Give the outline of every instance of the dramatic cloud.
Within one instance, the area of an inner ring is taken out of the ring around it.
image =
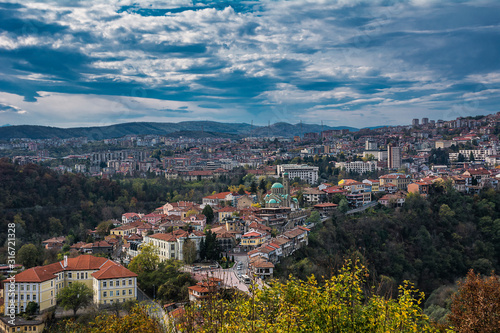
[[[129,121],[168,121],[201,120],[229,121],[265,124],[269,121],[311,122],[358,127],[384,125],[409,124],[412,118],[444,119],[497,112],[500,100],[500,4],[496,1],[376,1],[347,0],[327,1],[204,1],[52,0],[0,1],[0,123],[69,126],[103,125]]]

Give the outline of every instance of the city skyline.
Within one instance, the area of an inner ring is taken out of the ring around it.
[[[102,126],[128,122],[173,122],[199,120],[265,125],[278,122],[320,124],[358,128],[380,126],[410,125],[413,119],[451,120],[460,117],[492,114],[499,111],[500,91],[499,3],[492,1],[395,1],[389,5],[383,1],[183,1],[143,1],[139,4],[124,0],[104,1],[13,1],[0,1],[0,125],[44,125],[61,127]]]

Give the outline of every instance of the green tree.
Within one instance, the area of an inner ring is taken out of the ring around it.
[[[31,301],[27,304],[25,312],[29,315],[32,316],[36,314],[38,312],[39,308],[39,304],[36,302]]]
[[[215,215],[214,214],[213,210],[211,206],[207,204],[203,209],[202,212],[202,214],[206,216],[207,220],[207,224],[212,224],[214,220]]]
[[[83,283],[79,282],[73,282],[69,286],[62,288],[57,296],[57,303],[61,306],[66,310],[72,309],[74,317],[78,309],[85,307],[91,304],[93,298],[93,294],[92,290]]]
[[[349,207],[348,202],[346,198],[342,198],[338,205],[337,210],[342,213],[346,213],[349,209]]]
[[[313,211],[310,216],[306,219],[306,222],[314,223],[316,224],[320,222],[321,220],[321,219],[320,215],[318,211]]]
[[[24,244],[20,249],[17,254],[17,261],[22,264],[25,268],[29,268],[34,267],[38,265],[41,258],[40,257],[40,252],[35,245],[31,244]]]
[[[133,258],[128,267],[132,271],[138,274],[145,272],[150,272],[156,270],[160,261],[158,254],[158,249],[154,246],[150,244],[146,244],[140,249],[140,253],[135,257]]]
[[[196,248],[196,244],[191,240],[189,238],[184,241],[183,248],[183,254],[184,262],[189,265],[193,263],[196,259],[197,252]]]

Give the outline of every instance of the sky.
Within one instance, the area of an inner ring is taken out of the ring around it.
[[[0,1],[0,125],[45,125],[61,127],[100,126],[126,122],[175,122],[193,120],[252,123],[259,125],[278,122],[323,124],[333,126],[366,127],[388,125],[409,125],[414,117],[449,120],[459,117],[491,114],[500,111],[500,1],[388,0],[271,1],[103,0]]]

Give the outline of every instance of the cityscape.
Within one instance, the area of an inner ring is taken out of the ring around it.
[[[500,135],[499,3],[492,1],[237,1],[130,1],[0,0],[0,295],[0,333],[21,332],[229,332],[498,332],[500,313]]]

